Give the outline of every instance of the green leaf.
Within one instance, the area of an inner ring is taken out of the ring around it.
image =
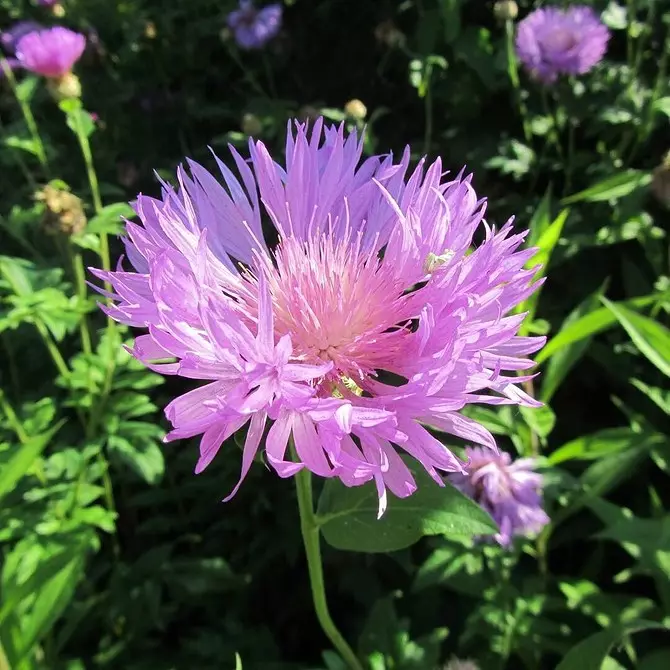
[[[613,313],[608,308],[603,307],[584,316],[569,324],[565,324],[559,333],[551,339],[535,357],[536,363],[540,364],[548,359],[557,351],[566,346],[597,334],[616,324],[617,320]],[[652,305],[667,298],[668,293],[661,293],[637,298],[621,303],[615,303],[619,305],[642,307]]]
[[[160,480],[164,472],[164,461],[163,452],[153,439],[128,439],[119,435],[111,435],[108,440],[110,455],[114,456],[127,465],[139,476],[149,484],[155,484]]]
[[[670,391],[650,386],[641,381],[636,379],[632,379],[631,384],[643,393],[665,413],[670,415]]]
[[[442,488],[430,478],[421,467],[413,464],[410,467],[417,483],[417,491],[406,499],[400,499],[390,495],[388,508],[381,519],[377,519],[378,507],[378,495],[373,483],[355,487],[347,487],[336,479],[327,479],[319,501],[318,516],[324,537],[329,544],[338,549],[370,553],[394,551],[410,546],[426,535],[468,536],[493,534],[498,531],[495,523],[483,509],[448,483]]]
[[[565,444],[553,452],[548,458],[550,464],[555,465],[570,460],[593,460],[622,451],[631,446],[650,448],[657,444],[661,444],[664,440],[662,435],[654,433],[641,433],[628,428],[623,427],[602,430],[592,434],[580,437]]]
[[[135,212],[131,206],[124,202],[109,204],[103,208],[100,213],[91,219],[87,225],[86,232],[96,234],[108,234],[117,235],[123,232],[124,226],[122,218],[131,218],[135,216]]]
[[[560,202],[564,205],[567,205],[582,201],[593,202],[616,200],[626,196],[641,188],[645,187],[650,183],[652,178],[651,173],[638,170],[628,169],[620,172],[613,176],[607,178],[582,191],[565,198]]]
[[[28,104],[31,100],[37,88],[40,78],[33,75],[28,75],[21,80],[16,86],[15,90],[17,99],[22,102]]]
[[[55,434],[61,428],[65,421],[63,420],[47,432],[39,436],[33,437],[23,444],[18,445],[13,448],[13,453],[7,462],[3,463],[0,472],[0,501],[6,495],[13,490],[20,479],[28,472],[35,461],[48,445]]]
[[[546,270],[549,265],[552,253],[560,238],[569,210],[563,210],[549,226],[544,229],[536,243],[538,250],[536,254],[527,262],[526,267],[533,267],[537,265],[541,266],[536,275],[535,278],[544,270]],[[520,334],[527,334],[529,324],[533,321],[537,307],[541,290],[540,288],[527,298],[518,308],[518,312],[527,312],[528,314],[521,328]]]
[[[637,620],[626,624],[613,626],[590,636],[579,643],[567,653],[555,670],[596,670],[600,669],[611,648],[623,637],[641,630],[652,628],[657,629],[668,630],[663,626],[655,622],[642,620]]]
[[[82,106],[80,99],[70,98],[60,102],[59,107],[66,115],[66,121],[69,128],[77,135],[81,134],[86,138],[90,137],[95,130],[96,126],[92,117]]]
[[[636,670],[667,670],[670,666],[670,649],[659,649],[652,652],[640,660]]]
[[[68,605],[74,594],[76,586],[83,571],[85,554],[82,545],[77,552],[73,550],[70,560],[54,575],[37,590],[35,599],[30,611],[24,617],[22,654],[24,658],[31,654],[34,647],[49,631]]]
[[[579,361],[587,349],[592,339],[589,335],[562,348],[551,357],[542,375],[540,393],[539,397],[542,402],[548,403],[574,365]],[[562,325],[562,331],[575,323],[584,316],[596,310],[600,303],[602,288],[589,296],[582,302],[567,316]]]
[[[529,222],[529,227],[530,233],[527,242],[528,247],[533,247],[538,246],[539,240],[551,223],[551,189],[549,188],[543,197],[538,206],[535,210]]]
[[[556,421],[556,415],[548,405],[536,408],[520,407],[520,412],[527,425],[544,441],[549,436],[555,425]]]
[[[653,107],[652,107],[654,111],[657,111],[669,117],[670,117],[670,97],[662,97],[654,102]]]
[[[608,300],[602,296],[602,301],[624,328],[640,352],[662,372],[667,376],[670,376],[670,330],[656,321]]]

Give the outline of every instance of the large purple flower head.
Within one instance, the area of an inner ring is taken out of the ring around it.
[[[165,412],[173,427],[166,441],[202,435],[197,474],[211,462],[228,436],[248,424],[240,482],[226,500],[236,492],[263,440],[267,463],[283,478],[306,468],[320,477],[338,477],[349,487],[375,480],[380,500],[379,514],[386,508],[386,488],[400,498],[412,494],[417,485],[400,452],[420,462],[440,486],[443,482],[439,472],[462,472],[463,464],[425,428],[425,424],[493,449],[497,448],[491,432],[458,412],[468,403],[539,405],[518,387],[528,377],[517,373],[534,365],[525,356],[541,347],[545,338],[516,336],[524,316],[513,309],[539,286],[532,280],[538,268],[524,268],[535,251],[519,249],[526,233],[513,234],[511,221],[497,231],[483,221],[485,202],[476,197],[469,176],[446,181],[440,159],[427,167],[423,160],[408,176],[409,147],[397,163],[392,156],[369,158],[359,165],[363,143],[355,132],[345,137],[343,126],[324,128],[320,118],[311,130],[300,124],[288,132],[285,165],[275,162],[262,142],[250,140],[250,164],[231,148],[240,179],[217,158],[223,184],[196,162],[178,171],[178,190],[164,184],[161,200],[140,196],[135,207],[142,224],[127,223],[126,249],[133,268],[93,272],[113,285],[115,305],[104,308],[116,321],[149,330],[136,338],[131,354],[155,371],[209,382],[171,401]],[[275,230],[265,239],[260,220],[268,217]],[[474,231],[480,231],[484,242],[473,249]],[[290,437],[297,455],[286,455]]]
[[[495,452],[478,448],[467,448],[466,452],[469,459],[467,474],[455,473],[449,477],[450,481],[464,493],[476,501],[489,513],[499,526],[500,532],[494,536],[499,543],[505,546],[510,544],[514,536],[525,536],[535,534],[550,520],[542,508],[541,493],[543,480],[541,475],[534,471],[534,459],[519,459],[512,463],[510,455],[505,452]]]
[[[16,49],[16,56],[21,65],[30,71],[48,78],[57,79],[69,73],[84,51],[86,41],[83,35],[72,31],[66,28],[59,26],[51,28],[28,33],[17,42]]]
[[[573,75],[586,73],[602,59],[606,50],[610,34],[607,28],[591,8],[584,6],[573,6],[565,10],[552,7],[535,10],[517,25],[516,50],[520,60],[531,75],[545,83],[551,83],[561,74]]]
[[[40,25],[34,21],[19,21],[8,29],[0,33],[0,42],[5,50],[9,53],[13,54],[15,53],[17,44],[21,38],[30,33],[38,31],[42,29]]]
[[[233,31],[235,39],[239,46],[245,49],[256,49],[261,48],[277,34],[281,28],[282,14],[282,4],[269,5],[259,10],[254,7],[252,0],[240,0],[239,9],[232,11],[229,15],[227,21],[229,28]]]

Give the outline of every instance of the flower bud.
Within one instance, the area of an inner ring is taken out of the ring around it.
[[[251,113],[245,113],[242,118],[241,125],[242,132],[246,135],[253,137],[261,135],[263,128],[261,120],[255,115]]]
[[[53,16],[57,18],[63,18],[66,14],[64,6],[58,2],[57,2],[51,6],[51,11]]]
[[[663,162],[655,168],[652,175],[651,190],[656,199],[665,206],[670,208],[670,152],[667,152],[664,157]]]
[[[155,39],[157,35],[157,31],[155,23],[152,21],[147,21],[144,30],[144,34],[147,39]]]
[[[82,90],[79,78],[70,71],[61,77],[48,79],[47,84],[47,88],[56,101],[81,97]]]
[[[517,3],[513,0],[499,0],[494,5],[493,11],[496,19],[502,21],[513,20],[517,18],[519,9]]]
[[[44,203],[45,209],[42,220],[42,225],[47,234],[62,234],[66,236],[78,235],[86,229],[87,220],[84,213],[81,199],[66,190],[59,189],[51,185],[47,185],[35,194],[35,199]]]
[[[377,42],[389,48],[402,48],[406,42],[406,36],[395,25],[390,19],[388,19],[379,24],[375,29],[374,33]]]
[[[367,115],[367,108],[361,100],[357,99],[352,99],[345,104],[344,109],[345,113],[352,118],[360,121],[364,120]]]
[[[320,110],[316,107],[311,105],[303,105],[298,111],[297,117],[300,121],[304,122],[313,121],[317,120],[321,114]]]

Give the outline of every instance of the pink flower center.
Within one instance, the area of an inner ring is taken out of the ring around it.
[[[332,382],[347,376],[360,386],[366,377],[378,369],[392,370],[408,343],[408,323],[411,317],[408,296],[404,295],[405,287],[390,265],[382,263],[376,251],[361,251],[360,240],[354,241],[347,236],[337,242],[331,235],[320,234],[305,242],[290,238],[282,241],[275,252],[276,267],[268,268],[268,280],[273,297],[276,336],[290,334],[295,354],[310,362],[333,362]]]
[[[556,28],[548,33],[544,38],[543,43],[545,47],[554,52],[562,52],[567,51],[574,47],[577,43],[577,39],[574,32],[565,28]]]

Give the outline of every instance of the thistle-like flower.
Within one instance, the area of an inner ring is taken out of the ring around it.
[[[242,49],[259,49],[277,35],[281,27],[282,19],[282,4],[271,4],[259,10],[254,7],[252,0],[240,0],[239,9],[232,11],[229,15],[227,21],[228,26],[233,32],[236,41]]]
[[[73,66],[80,58],[85,48],[86,41],[83,35],[62,27],[56,27],[30,32],[21,37],[16,44],[16,56],[20,64],[26,69],[50,79],[59,80],[70,74]]]
[[[526,536],[535,534],[540,531],[549,520],[542,507],[541,493],[543,481],[542,475],[534,471],[534,459],[520,459],[513,462],[507,452],[495,452],[478,448],[467,448],[466,452],[469,458],[467,474],[457,473],[448,478],[457,488],[477,502],[489,513],[499,526],[499,533],[494,536],[497,541],[504,546],[510,545],[514,536]]]
[[[230,148],[241,180],[217,157],[223,184],[196,162],[178,171],[178,189],[164,184],[161,200],[140,196],[135,207],[142,224],[127,223],[126,249],[132,268],[93,272],[113,286],[115,304],[104,308],[117,321],[149,331],[136,338],[131,354],[155,371],[209,382],[171,401],[165,412],[173,427],[166,441],[202,435],[196,473],[205,469],[228,437],[248,424],[240,481],[226,501],[237,491],[263,441],[267,463],[283,478],[306,468],[320,477],[338,477],[348,487],[374,480],[378,491],[380,516],[387,505],[387,489],[400,498],[412,495],[417,485],[401,453],[414,457],[441,486],[441,472],[464,472],[464,464],[425,427],[429,426],[496,450],[495,440],[486,428],[458,413],[468,403],[539,405],[518,386],[530,377],[517,373],[534,365],[526,356],[540,348],[545,338],[516,336],[524,315],[513,310],[540,285],[533,280],[538,268],[525,268],[535,251],[520,248],[526,233],[513,233],[510,221],[498,231],[483,221],[485,202],[477,198],[468,175],[445,181],[440,159],[427,167],[423,159],[409,176],[409,148],[397,163],[391,155],[366,159],[361,165],[362,142],[355,132],[345,137],[343,126],[324,128],[320,118],[310,131],[305,123],[288,130],[285,166],[275,162],[262,142],[250,140],[251,164]],[[261,221],[268,217],[273,229],[266,239]],[[287,454],[290,437],[295,445],[295,456]],[[473,248],[475,231],[483,242]]]
[[[565,10],[553,7],[535,10],[518,24],[516,40],[516,51],[520,60],[531,75],[544,83],[552,83],[560,74],[571,75],[584,74],[601,61],[605,53],[610,35],[609,31],[592,8],[585,6],[572,6]]]

